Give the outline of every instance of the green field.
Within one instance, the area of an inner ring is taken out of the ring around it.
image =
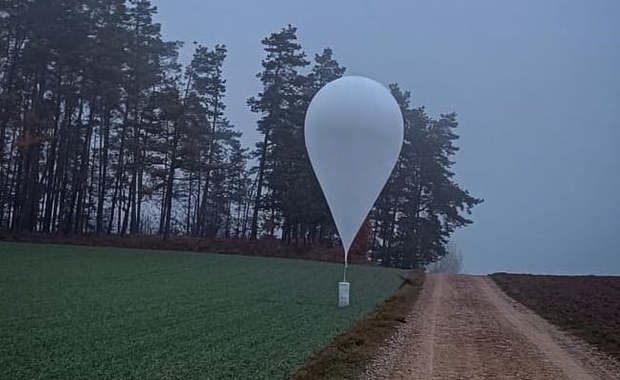
[[[0,242],[0,379],[92,379],[96,378],[171,379],[279,379],[288,377],[335,336],[349,327],[393,292],[401,282],[395,271],[381,268],[351,267],[350,274],[352,307],[337,309],[337,283],[341,278],[342,265],[281,259],[103,248],[18,244]]]

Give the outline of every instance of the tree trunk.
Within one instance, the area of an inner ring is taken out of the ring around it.
[[[262,148],[261,153],[258,176],[257,183],[257,190],[254,205],[251,227],[251,240],[256,240],[258,233],[258,220],[261,203],[261,199],[265,167],[266,163],[267,155],[267,149],[269,133],[266,130],[265,134]]]
[[[111,117],[110,112],[112,111],[108,108],[105,113],[100,137],[99,162],[98,192],[97,197],[96,226],[96,234],[100,235],[104,232],[103,223],[104,209],[105,195],[107,190],[106,187],[108,160],[109,138],[109,133]]]
[[[164,233],[163,237],[164,241],[168,240],[170,234],[171,224],[171,215],[173,195],[173,190],[176,165],[176,153],[178,142],[178,131],[177,133],[178,126],[176,122],[175,122],[172,145],[172,150],[169,169],[166,187],[165,216]]]

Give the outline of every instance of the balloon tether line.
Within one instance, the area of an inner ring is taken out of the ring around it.
[[[345,256],[344,264],[343,277],[343,282],[346,282],[346,277],[348,265],[348,261],[346,255]]]

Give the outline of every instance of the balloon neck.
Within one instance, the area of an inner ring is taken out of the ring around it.
[[[343,273],[343,282],[346,282],[346,278],[348,266],[348,263],[345,261]]]

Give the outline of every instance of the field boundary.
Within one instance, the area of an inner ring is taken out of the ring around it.
[[[0,241],[11,243],[44,244],[73,246],[122,248],[147,250],[188,252],[263,257],[270,257],[338,263],[342,263],[342,248],[338,246],[325,246],[301,244],[283,245],[278,239],[264,238],[258,240],[191,237],[183,236],[171,236],[167,241],[156,235],[101,235],[75,235],[21,234],[8,234],[0,231]],[[349,263],[359,265],[379,266],[367,259],[365,255],[359,252],[349,252]]]
[[[397,329],[400,324],[405,323],[405,319],[412,309],[422,289],[425,275],[423,271],[410,271],[396,292],[389,298],[347,331],[339,335],[326,347],[318,353],[303,367],[296,372],[291,378],[295,380],[326,379],[354,379],[360,376],[375,356],[381,346]]]

